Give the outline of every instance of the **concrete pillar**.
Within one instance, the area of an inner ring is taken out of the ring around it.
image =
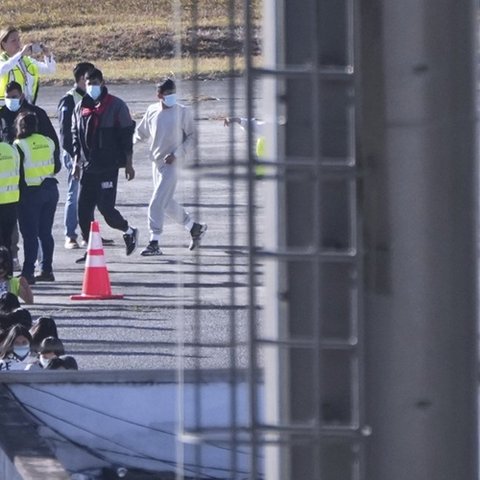
[[[473,1],[443,0],[370,0],[361,2],[361,74],[360,157],[365,175],[364,201],[367,286],[366,306],[367,386],[367,421],[373,429],[368,442],[366,476],[369,480],[478,480],[477,401],[477,214],[477,154],[475,128],[475,19]]]

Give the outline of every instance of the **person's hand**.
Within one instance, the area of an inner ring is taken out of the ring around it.
[[[44,43],[40,44],[42,48],[43,54],[48,57],[51,55],[50,49],[45,45],[43,44]]]
[[[164,157],[164,163],[167,164],[172,164],[176,158],[174,154],[169,154]]]
[[[229,126],[233,123],[239,123],[240,125],[240,118],[238,117],[226,117],[224,120],[224,126]]]
[[[72,175],[75,180],[79,180],[80,179],[81,169],[80,165],[77,159],[73,161],[72,168]]]
[[[125,168],[125,176],[127,180],[128,181],[133,180],[135,177],[135,171],[132,165],[131,164],[127,164]]]
[[[22,49],[21,50],[21,55],[22,57],[28,55],[32,54],[32,45],[33,44],[29,43],[25,45],[24,45]]]

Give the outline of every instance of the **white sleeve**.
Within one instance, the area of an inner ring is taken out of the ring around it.
[[[240,124],[239,124],[242,129],[243,130],[245,131],[248,127],[248,119],[243,117],[241,117],[240,120]]]
[[[30,59],[38,68],[39,73],[42,74],[51,74],[55,72],[56,70],[56,63],[54,58],[53,55],[49,55],[51,56],[44,56],[44,61],[42,62],[38,61],[34,59]]]
[[[186,158],[193,152],[195,140],[195,127],[194,123],[193,114],[190,108],[187,107],[182,109],[183,116],[182,121],[182,130],[184,136],[181,143],[176,149],[174,153],[175,157],[182,159],[182,160]]]
[[[148,108],[147,111],[140,122],[136,127],[133,139],[134,144],[147,140],[150,136],[148,121],[147,116],[148,118]]]
[[[9,58],[8,60],[4,61],[0,61],[0,75],[3,75],[7,73],[15,67],[18,63],[21,57],[21,52],[18,52],[18,53]]]

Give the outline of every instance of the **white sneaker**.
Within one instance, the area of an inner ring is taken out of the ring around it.
[[[78,244],[77,240],[69,237],[66,237],[65,243],[64,245],[65,249],[76,249],[80,248],[79,244]]]

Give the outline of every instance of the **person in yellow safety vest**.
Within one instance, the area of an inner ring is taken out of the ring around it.
[[[19,31],[14,27],[10,26],[0,31],[0,100],[5,100],[6,87],[9,82],[14,81],[18,82],[21,86],[26,98],[29,103],[35,104],[37,98],[39,86],[39,78],[41,74],[50,74],[56,72],[56,63],[53,56],[48,48],[44,44],[32,43],[21,46]],[[41,53],[44,55],[43,61],[33,58],[29,55],[37,55]]]
[[[13,277],[13,271],[12,258],[8,248],[4,246],[0,246],[0,299],[5,293],[9,292],[22,299],[26,304],[30,304],[34,303],[34,299],[32,291],[26,279],[22,276],[18,277]]]
[[[51,138],[38,134],[38,121],[35,113],[26,111],[19,114],[16,119],[16,127],[17,135],[14,144],[19,151],[21,160],[20,181],[20,199],[18,213],[20,231],[23,237],[24,253],[24,262],[21,275],[25,277],[30,285],[40,281],[55,282],[52,265],[53,261],[54,243],[52,232],[54,217],[59,197],[58,186],[55,177],[55,162],[54,158],[55,144]],[[38,239],[42,249],[41,274],[34,276],[35,267],[38,251]]]
[[[11,252],[12,235],[17,221],[17,206],[19,199],[20,158],[17,149],[5,142],[0,142],[0,246],[4,246]]]
[[[252,118],[251,125],[253,133],[256,138],[255,149],[255,155],[258,160],[264,160],[266,157],[266,145],[264,130],[265,122]],[[244,132],[248,127],[248,119],[241,117],[226,117],[224,120],[224,126],[229,126],[234,123],[238,123]],[[255,167],[255,174],[257,178],[262,178],[266,172],[266,167],[262,164],[257,164]]]

